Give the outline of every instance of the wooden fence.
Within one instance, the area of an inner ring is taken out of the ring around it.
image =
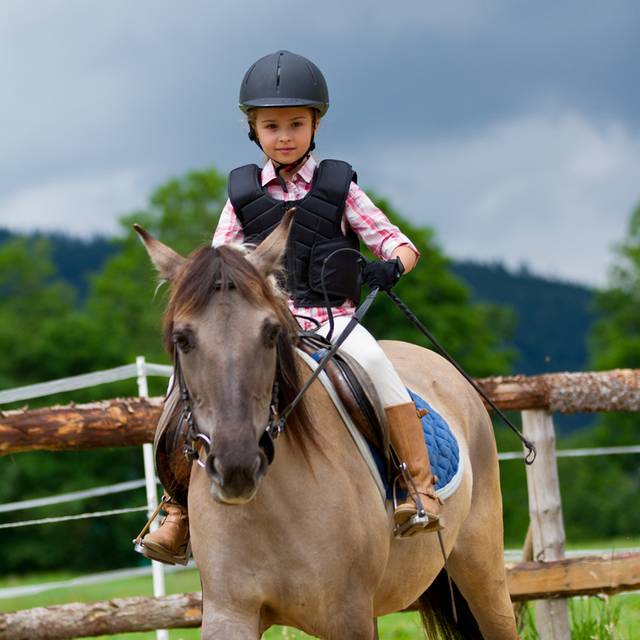
[[[574,595],[640,590],[640,552],[594,557],[564,559],[564,533],[557,467],[552,412],[572,413],[579,412],[640,411],[640,370],[619,370],[605,372],[550,374],[530,377],[520,376],[486,378],[477,381],[500,408],[523,411],[523,431],[538,447],[538,459],[527,471],[531,533],[530,557],[537,560],[507,566],[510,591],[513,601],[542,599],[537,616],[541,638],[569,639],[567,607],[562,599]],[[23,409],[0,412],[0,455],[37,450],[66,450],[139,445],[152,440],[156,422],[160,414],[161,400],[133,398],[31,410]],[[57,639],[167,628],[200,626],[200,594],[184,594],[159,598],[130,598],[90,604],[75,604],[33,609],[0,615],[0,639],[39,638]]]

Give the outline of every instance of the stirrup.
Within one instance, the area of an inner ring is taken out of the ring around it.
[[[145,556],[145,552],[143,550],[143,545],[142,538],[147,534],[150,529],[151,525],[155,520],[162,509],[166,500],[166,496],[163,495],[159,503],[140,532],[137,537],[133,539],[134,549],[137,552]]]
[[[393,531],[395,537],[402,538],[409,537],[421,530],[434,531],[438,531],[443,528],[438,519],[430,518],[425,509],[414,481],[408,472],[406,463],[402,461],[399,465],[400,473],[394,480],[392,490],[393,509],[395,513],[399,505],[397,495],[400,475],[404,481],[407,492],[414,502],[416,506],[416,513],[408,518],[403,523],[395,523]]]

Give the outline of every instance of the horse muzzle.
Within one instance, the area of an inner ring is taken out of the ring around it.
[[[258,489],[260,482],[266,473],[268,466],[267,455],[259,448],[254,456],[244,456],[240,459],[233,459],[212,453],[207,456],[205,467],[211,481],[211,494],[217,500],[226,504],[244,504],[253,499]]]

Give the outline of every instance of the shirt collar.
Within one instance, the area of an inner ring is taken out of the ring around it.
[[[309,156],[305,163],[293,174],[298,175],[307,183],[311,183],[317,164],[313,156]],[[261,172],[261,186],[265,186],[272,181],[277,179],[276,177],[275,168],[271,159],[269,159],[264,166]]]

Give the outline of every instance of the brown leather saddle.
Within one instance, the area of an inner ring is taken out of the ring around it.
[[[387,470],[392,468],[389,458],[389,432],[386,417],[377,393],[368,375],[360,365],[346,353],[338,350],[325,370],[340,399],[355,425],[369,443],[383,453]],[[174,384],[166,398],[161,416],[157,426],[154,442],[154,448],[157,474],[166,492],[179,503],[186,507],[189,481],[192,461],[185,456],[184,450],[187,443],[188,427],[186,421],[180,419],[182,410],[178,386]],[[298,348],[319,362],[332,344],[317,334],[301,334]]]

